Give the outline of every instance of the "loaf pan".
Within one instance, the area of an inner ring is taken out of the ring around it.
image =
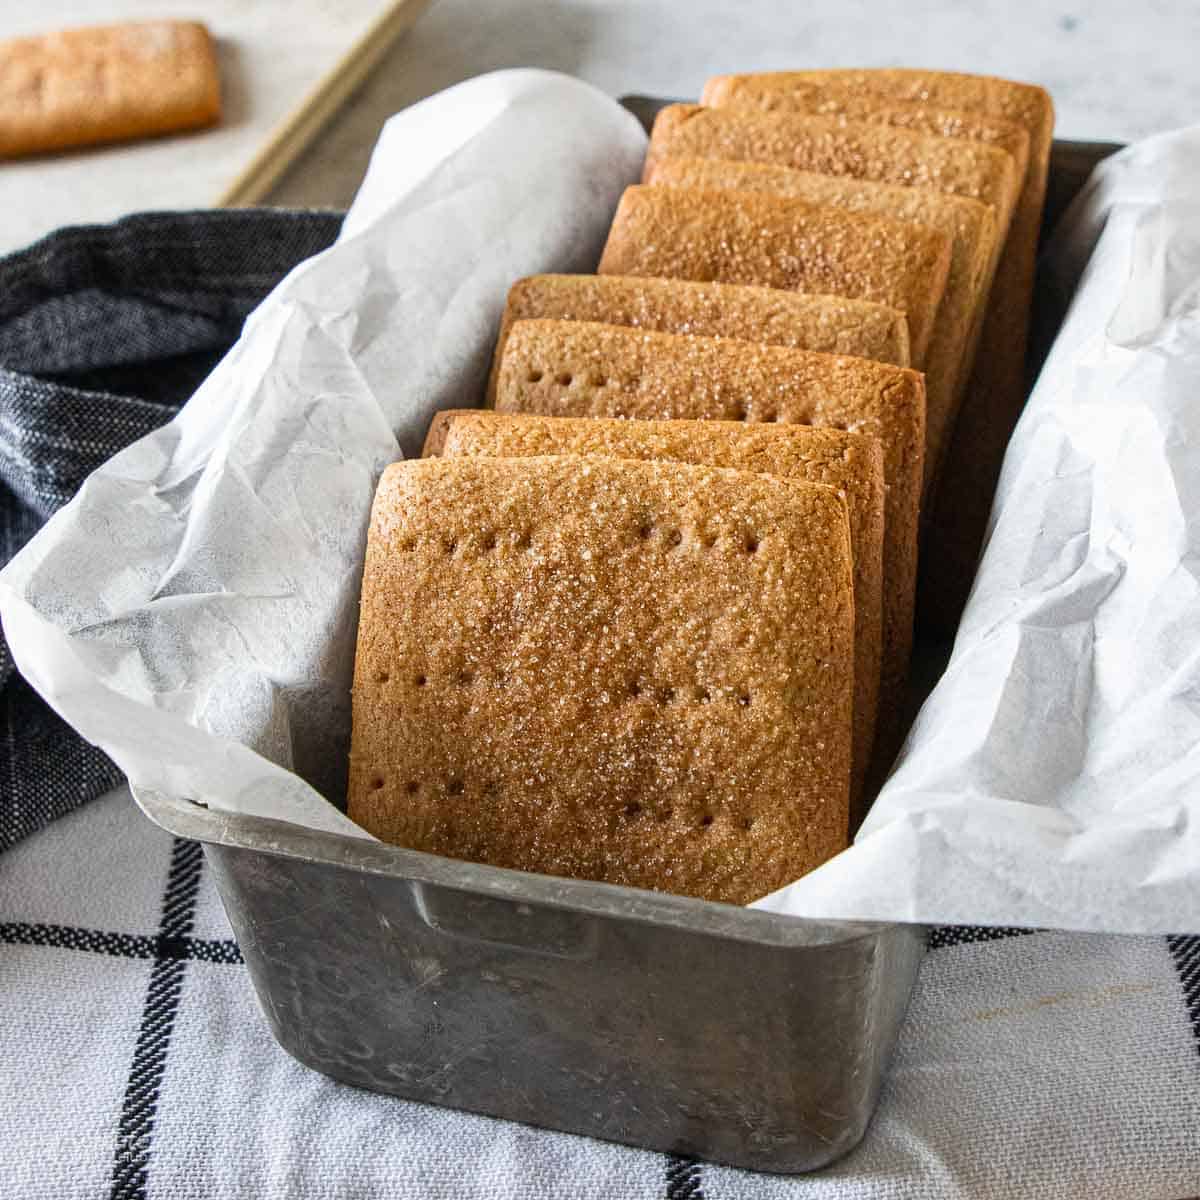
[[[302,1063],[345,1083],[383,1093],[759,1171],[797,1173],[822,1167],[854,1147],[867,1129],[919,967],[926,934],[919,926],[809,921],[683,897],[517,872],[213,810],[188,800],[135,789],[135,799],[150,820],[177,836],[201,841],[267,1021],[281,1046]],[[1117,146],[1055,142],[1046,223],[1055,220],[1096,164]],[[912,712],[935,680],[948,647],[925,646],[914,669]],[[1052,339],[1062,313],[1036,310],[1030,367]],[[631,96],[625,102],[646,124],[666,101]]]

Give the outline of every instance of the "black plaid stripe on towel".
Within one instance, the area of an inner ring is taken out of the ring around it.
[[[66,229],[0,261],[0,565],[8,561],[101,462],[171,418],[238,335],[245,317],[292,266],[331,244],[341,224],[339,215],[261,211],[143,215],[109,225]],[[121,773],[102,752],[80,740],[17,674],[5,640],[0,639],[0,851],[121,781]]]

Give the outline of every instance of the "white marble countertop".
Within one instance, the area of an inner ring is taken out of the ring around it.
[[[709,75],[723,72],[794,67],[912,65],[996,74],[1043,84],[1055,97],[1059,137],[1123,142],[1200,119],[1200,76],[1194,61],[1200,46],[1200,5],[1190,0],[1047,0],[908,0],[902,7],[875,0],[812,0],[805,4],[763,0],[437,0],[341,114],[273,191],[273,204],[346,206],[353,195],[379,128],[390,113],[471,75],[506,66],[541,66],[576,74],[616,96],[633,92],[694,98]]]

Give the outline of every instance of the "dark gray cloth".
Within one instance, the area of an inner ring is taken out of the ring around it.
[[[106,458],[168,421],[238,337],[246,316],[294,265],[327,247],[339,233],[341,214],[262,210],[137,215],[109,225],[66,228],[0,261],[0,563],[6,563]],[[0,851],[121,781],[121,774],[108,757],[72,732],[15,671],[7,643],[0,637]]]

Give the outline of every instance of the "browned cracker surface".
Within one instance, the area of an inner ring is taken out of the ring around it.
[[[153,21],[76,29],[0,42],[0,159],[96,143],[134,138],[209,125],[220,119],[220,96],[215,54],[208,30],[197,22]]]
[[[993,77],[913,69],[837,70],[718,77],[705,88],[705,104],[744,103],[784,108],[795,91],[807,92],[813,85],[836,86],[842,94],[964,110],[1012,121],[1028,131],[1030,142],[1028,163],[993,288],[968,391],[946,453],[938,488],[939,498],[930,513],[930,541],[939,551],[926,560],[922,590],[922,612],[944,633],[954,628],[973,574],[1005,446],[1024,403],[1024,366],[1036,257],[1053,138],[1054,112],[1050,96],[1042,87]]]
[[[773,165],[722,160],[665,158],[657,161],[648,178],[650,184],[705,189],[726,188],[787,196],[812,203],[883,216],[941,230],[951,238],[951,258],[946,288],[937,313],[925,361],[927,401],[926,441],[926,491],[941,455],[965,385],[991,279],[996,245],[994,210],[977,201],[924,189],[873,183],[842,176],[830,176]]]
[[[1011,154],[997,146],[973,140],[939,136],[887,125],[791,112],[767,112],[739,107],[706,108],[694,105],[670,105],[656,117],[646,161],[647,174],[662,157],[709,158],[758,162],[903,186],[924,188],[978,200],[996,209],[998,239],[1006,238],[1020,185],[1018,166]]]
[[[889,728],[904,688],[911,645],[925,410],[922,377],[918,372],[866,360],[723,339],[678,336],[583,322],[523,321],[513,325],[500,374],[496,410],[555,416],[781,422],[847,430],[876,437],[882,445],[886,491],[883,566],[883,636],[879,724]]]
[[[384,472],[373,508],[364,573],[354,687],[349,807],[350,816],[382,839],[430,852],[505,866],[745,903],[788,883],[846,846],[853,623],[846,505],[833,489],[756,474],[671,463],[556,457],[520,459],[442,458],[397,463]]]
[[[840,296],[794,292],[754,286],[639,277],[546,274],[521,279],[509,291],[488,388],[488,405],[494,405],[496,375],[509,329],[515,320],[539,318],[594,321],[671,333],[730,337],[832,353],[854,355],[902,366],[910,365],[908,325],[903,313],[887,305]]]
[[[613,419],[544,417],[536,415],[457,410],[438,413],[431,426],[425,454],[522,457],[569,454],[681,462],[759,472],[836,487],[847,503],[854,576],[855,642],[854,735],[850,827],[857,827],[864,778],[871,754],[880,672],[882,560],[884,521],[883,450],[876,439],[859,434],[799,425],[704,421],[635,421]]]
[[[1019,179],[1024,177],[1030,154],[1030,133],[1020,122],[966,106],[958,108],[907,99],[894,99],[876,92],[868,92],[853,84],[827,80],[794,83],[786,88],[746,88],[737,83],[723,87],[712,80],[709,84],[713,97],[702,102],[713,107],[726,105],[777,113],[796,113],[837,118],[845,122],[885,125],[937,136],[961,138],[989,143],[1012,154]]]
[[[623,193],[601,260],[599,274],[663,277],[765,286],[795,291],[838,294],[887,304],[907,314],[913,362],[922,363],[949,270],[950,242],[945,233],[908,223],[757,193],[632,186]]]

